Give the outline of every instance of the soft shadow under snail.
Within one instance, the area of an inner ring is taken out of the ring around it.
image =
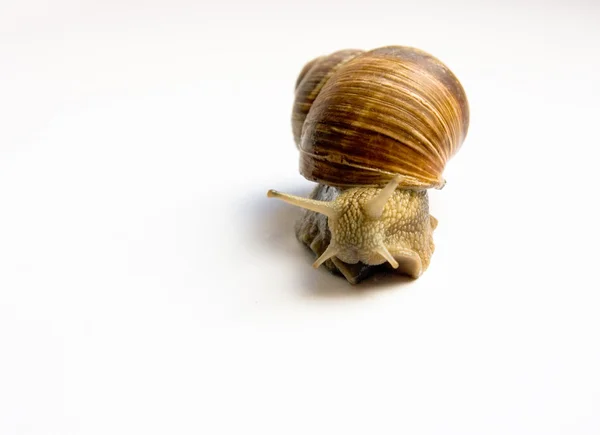
[[[400,272],[418,278],[428,267],[434,248],[432,234],[438,222],[429,212],[427,189],[444,187],[442,173],[446,163],[458,150],[466,136],[469,122],[469,110],[465,93],[457,78],[444,64],[429,54],[411,47],[391,46],[368,51],[345,50],[314,59],[303,68],[297,80],[292,120],[294,138],[300,153],[300,172],[306,179],[320,183],[307,199],[270,190],[267,196],[277,198],[307,210],[296,224],[296,236],[319,256],[313,267],[324,265],[331,271],[340,272],[351,283],[356,283],[368,276],[378,268],[389,265]]]

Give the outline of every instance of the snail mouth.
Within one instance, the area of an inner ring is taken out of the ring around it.
[[[356,284],[377,270],[391,269],[395,273],[408,276],[416,280],[421,275],[423,271],[421,259],[414,251],[407,251],[394,254],[394,261],[397,262],[397,267],[393,268],[393,265],[381,257],[375,254],[378,258],[375,260],[346,262],[338,256],[331,257],[332,262],[340,273],[352,284]]]
[[[388,249],[382,245],[373,251],[370,257],[363,261],[365,264],[376,265],[387,263],[399,273],[407,275],[417,279],[422,273],[423,270],[421,258],[416,252],[409,249],[400,248],[392,249]]]
[[[389,249],[382,245],[369,252],[362,255],[354,250],[338,249],[335,255],[338,261],[350,265],[361,264],[371,266],[379,266],[387,264],[397,272],[406,275],[417,278],[421,275],[423,270],[421,258],[416,252],[409,249],[399,248],[393,249]]]
[[[402,253],[396,254],[395,253],[394,257],[398,263],[398,267],[395,269],[399,272],[410,276],[414,278],[418,278],[422,273],[423,269],[422,266],[422,262],[419,256],[416,252],[408,250]]]

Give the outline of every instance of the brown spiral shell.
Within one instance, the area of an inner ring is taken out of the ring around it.
[[[386,184],[396,173],[405,176],[402,186],[419,188],[440,187],[444,184],[442,174],[446,163],[459,149],[467,133],[469,121],[469,110],[465,93],[457,78],[442,62],[429,54],[411,47],[389,46],[366,52],[358,50],[345,50],[315,59],[307,64],[298,77],[292,117],[292,126],[296,144],[300,151],[300,171],[305,178],[333,186],[365,186]]]

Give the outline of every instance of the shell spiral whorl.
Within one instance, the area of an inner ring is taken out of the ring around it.
[[[467,133],[469,121],[469,111],[465,92],[454,74],[438,59],[418,49],[408,47],[392,46],[365,52],[358,50],[345,50],[315,59],[305,66],[298,77],[292,117],[292,125],[295,142],[300,151],[300,171],[305,178],[332,186],[378,186],[387,183],[396,173],[403,176],[402,187],[426,188],[444,186],[442,174],[446,163],[459,149]]]
[[[306,64],[300,73],[296,82],[295,100],[292,115],[292,128],[295,142],[298,147],[300,146],[300,140],[304,123],[314,101],[323,87],[339,67],[365,51],[357,50],[350,49],[338,51],[329,55],[316,58]]]

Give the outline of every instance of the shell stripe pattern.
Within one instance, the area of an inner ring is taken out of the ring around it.
[[[459,149],[466,135],[469,121],[469,110],[464,90],[456,78],[445,65],[429,54],[410,47],[385,47],[367,52],[345,50],[326,57],[318,58],[307,64],[298,78],[292,122],[296,143],[300,151],[300,171],[308,179],[329,185],[342,187],[361,186],[377,186],[387,183],[396,173],[403,176],[401,187],[412,188],[442,187],[444,183],[442,175],[446,163]]]

